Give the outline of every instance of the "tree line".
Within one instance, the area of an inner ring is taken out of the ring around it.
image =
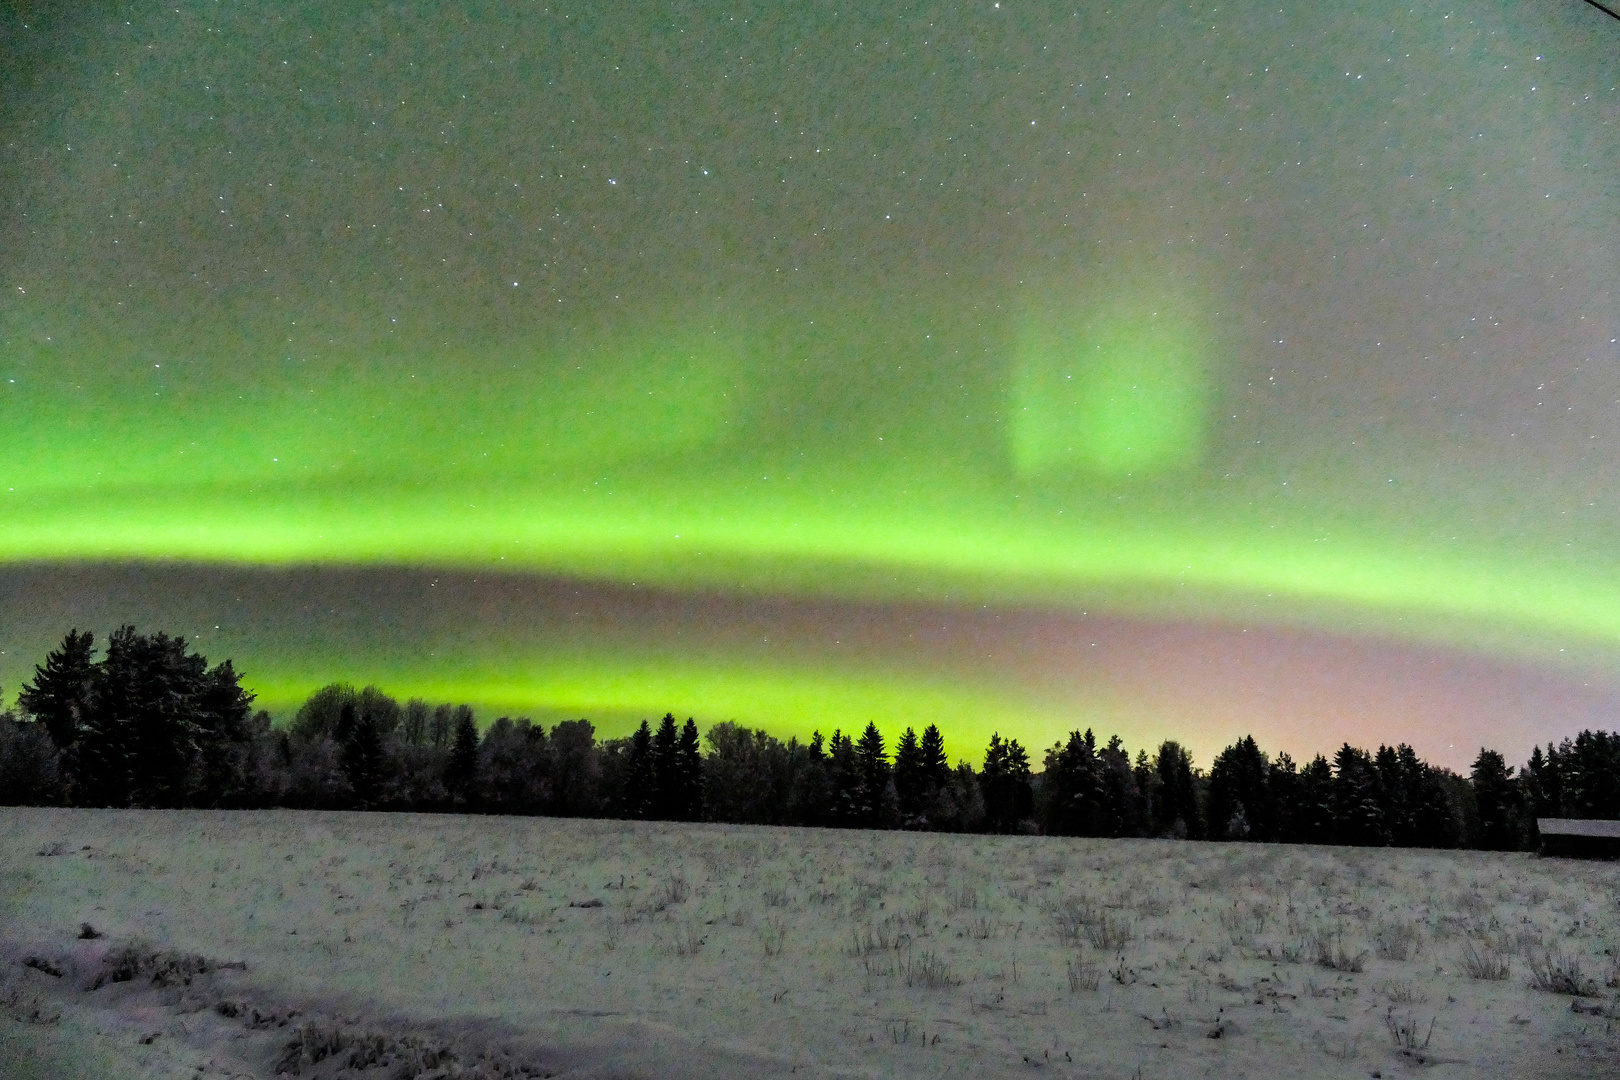
[[[377,688],[332,684],[315,692],[282,728],[257,710],[230,661],[211,666],[181,638],[125,627],[113,632],[98,660],[93,635],[72,630],[20,690],[15,712],[0,713],[0,804],[117,807],[293,808],[463,812],[917,830],[1512,850],[1534,847],[1536,817],[1620,818],[1620,734],[1590,731],[1535,751],[1517,775],[1498,752],[1482,748],[1467,777],[1425,762],[1406,744],[1369,751],[1347,744],[1300,765],[1283,752],[1271,757],[1249,736],[1223,749],[1206,773],[1174,740],[1131,755],[1117,735],[1100,745],[1092,731],[1074,732],[1045,750],[1038,773],[1020,742],[993,734],[980,765],[951,763],[938,726],[902,731],[891,751],[879,728],[785,741],[731,722],[716,723],[700,736],[696,723],[669,715],[622,738],[600,740],[588,719],[545,725],[501,716],[481,732],[471,706],[396,699]]]

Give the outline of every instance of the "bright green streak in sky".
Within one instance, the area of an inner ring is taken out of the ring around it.
[[[176,486],[109,486],[91,491],[6,493],[11,511],[0,528],[0,556],[8,560],[171,558],[262,563],[394,563],[530,570],[668,586],[1050,605],[1288,619],[1438,640],[1488,640],[1511,651],[1549,652],[1554,645],[1620,643],[1620,591],[1601,574],[1566,564],[1532,564],[1484,546],[1408,541],[1387,527],[1378,537],[1318,511],[1286,526],[1250,517],[1183,488],[1103,494],[1011,486],[980,474],[907,458],[858,466],[833,461],[810,467],[738,450],[724,466],[709,458],[688,469],[667,461],[538,479],[491,472],[407,481],[383,478]]]

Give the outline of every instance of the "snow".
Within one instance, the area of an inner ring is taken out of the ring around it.
[[[296,812],[17,810],[0,814],[0,1076],[269,1077],[294,1039],[382,1033],[392,1066],[341,1075],[521,1075],[519,1065],[564,1077],[943,1076],[1271,1076],[1620,1076],[1616,983],[1620,981],[1620,870],[1614,865],[1496,853],[923,834],[531,818]],[[136,979],[85,990],[119,948],[147,957]],[[1549,960],[1576,975],[1577,997],[1528,985]],[[409,1072],[404,1056],[450,1046],[460,1064]],[[160,952],[209,960],[208,971],[174,966],[152,982]],[[1483,957],[1509,965],[1504,980],[1472,979],[1465,968]],[[338,1075],[349,1049],[303,1069],[302,1075]],[[106,936],[81,940],[82,923]]]

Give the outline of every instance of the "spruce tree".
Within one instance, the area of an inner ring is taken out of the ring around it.
[[[1335,755],[1332,793],[1333,815],[1339,843],[1354,846],[1385,846],[1389,841],[1379,774],[1368,752],[1345,743]]]
[[[455,807],[468,810],[475,809],[479,803],[478,777],[479,765],[479,737],[473,712],[469,706],[461,706],[456,711],[455,727],[451,751],[445,769],[445,788]]]
[[[1429,767],[1417,757],[1415,750],[1403,742],[1392,750],[1381,746],[1375,760],[1384,788],[1386,817],[1391,844],[1400,847],[1431,847],[1442,846],[1433,835],[1428,835],[1420,822],[1425,796],[1425,787]]]
[[[35,680],[23,685],[19,698],[22,709],[36,720],[44,724],[44,729],[59,749],[64,749],[76,742],[87,723],[95,674],[93,658],[94,634],[73,629],[67,634],[59,648],[48,653],[43,665],[35,666]]]
[[[927,787],[940,788],[948,784],[951,778],[951,771],[947,757],[943,737],[935,724],[930,724],[923,732],[920,743],[920,765]]]
[[[842,827],[859,827],[863,824],[862,809],[862,779],[853,741],[836,728],[829,742],[829,770],[831,774],[832,800],[829,815],[832,824]]]
[[[1454,802],[1450,793],[1460,778],[1449,772],[1424,764],[1414,814],[1416,839],[1412,846],[1438,848],[1454,848],[1460,845],[1463,833],[1460,809]]]
[[[698,730],[693,718],[689,717],[683,726],[676,749],[676,768],[679,779],[678,820],[697,821],[704,819],[704,772]]]
[[[1267,796],[1274,811],[1274,840],[1285,843],[1297,843],[1300,829],[1301,799],[1301,781],[1297,766],[1291,757],[1285,752],[1279,752],[1275,761],[1271,762],[1266,779]]]
[[[682,816],[682,777],[678,758],[679,734],[672,713],[666,713],[652,739],[652,751],[651,755],[653,780],[649,805],[649,816],[656,820],[680,820]]]
[[[1203,838],[1202,817],[1197,804],[1190,755],[1179,743],[1167,740],[1160,747],[1155,760],[1160,786],[1160,805],[1159,818],[1154,825],[1154,835],[1190,839]]]
[[[998,733],[993,733],[986,754],[985,762],[979,781],[985,807],[985,825],[991,832],[1010,833],[1033,813],[1033,795],[1030,784],[1030,768],[1026,752],[1015,739],[1002,742]]]
[[[195,715],[199,728],[197,737],[198,755],[192,778],[191,801],[195,806],[245,808],[255,804],[254,779],[250,774],[254,762],[256,733],[253,727],[251,705],[255,695],[242,688],[231,659],[208,670],[195,702]]]
[[[1083,734],[1075,730],[1061,747],[1055,744],[1049,753],[1047,769],[1046,828],[1057,835],[1098,836],[1114,835],[1117,823],[1104,764],[1098,757],[1093,734],[1089,730]]]
[[[1552,782],[1556,766],[1553,756],[1557,751],[1550,743],[1546,754],[1539,745],[1534,747],[1530,759],[1520,771],[1520,777],[1530,814],[1535,818],[1555,818],[1561,816],[1560,786]]]
[[[1299,773],[1299,797],[1295,818],[1295,843],[1331,844],[1339,842],[1335,814],[1333,765],[1319,752]]]
[[[1275,839],[1275,815],[1267,789],[1268,759],[1251,736],[1246,736],[1217,755],[1210,773],[1209,816],[1210,835],[1213,839],[1269,841]]]
[[[862,826],[870,828],[881,828],[884,793],[891,777],[891,767],[886,755],[883,737],[873,722],[869,722],[855,748],[856,763],[859,782],[859,801],[858,813]]]
[[[188,799],[189,771],[198,752],[200,729],[196,707],[206,673],[206,658],[189,653],[184,640],[163,634],[143,635],[126,625],[110,636],[106,655],[96,669],[89,722],[80,739],[79,771],[82,783],[81,799],[92,805],[164,807],[183,806]]]
[[[639,820],[647,819],[653,811],[653,790],[656,779],[653,738],[649,723],[644,720],[629,740],[619,794],[620,812],[622,817]]]
[[[1159,795],[1158,776],[1144,749],[1139,749],[1132,769],[1134,783],[1138,794],[1141,835],[1154,835],[1153,824],[1156,820],[1156,811]]]
[[[1116,837],[1141,835],[1141,797],[1136,785],[1129,755],[1119,736],[1113,735],[1107,746],[1096,757],[1101,770],[1103,801],[1107,809],[1107,835]]]
[[[1517,785],[1512,780],[1512,769],[1506,765],[1502,755],[1498,752],[1482,748],[1473,766],[1470,778],[1478,814],[1478,832],[1474,846],[1488,850],[1507,851],[1520,847]]]
[[[894,781],[902,822],[909,824],[914,823],[921,814],[927,787],[927,777],[924,771],[923,752],[914,729],[908,726],[898,741],[894,757]]]
[[[1565,816],[1593,819],[1620,819],[1620,735],[1600,731],[1584,730],[1561,748],[1560,761]]]

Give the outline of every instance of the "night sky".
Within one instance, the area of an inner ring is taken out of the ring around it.
[[[1458,768],[1486,741],[1521,761],[1532,743],[1620,720],[1620,22],[1580,2],[1313,4],[530,4],[9,4],[0,10],[0,678],[7,700],[68,625],[183,631],[213,660],[231,656],[273,710],[338,677],[534,717],[591,716],[608,735],[667,710],[789,733],[939,722],[957,755],[977,756],[992,729],[1039,748],[1075,726],[1121,733],[1130,747],[1177,736],[1202,759],[1244,732],[1296,755],[1397,739]]]

